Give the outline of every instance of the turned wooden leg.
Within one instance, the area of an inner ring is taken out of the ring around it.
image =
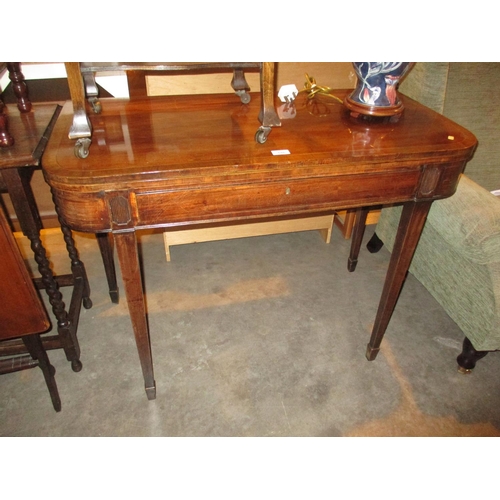
[[[133,229],[131,231],[114,233],[115,242],[119,259],[126,298],[128,306],[145,383],[145,388],[148,399],[152,400],[156,398],[156,386],[154,378],[152,357],[148,327],[147,323],[145,301],[138,253],[136,233]]]
[[[243,69],[239,68],[235,68],[233,71],[233,78],[231,82],[231,85],[235,92],[240,98],[242,103],[247,104],[250,102],[251,98],[249,92],[250,88],[246,80]]]
[[[375,359],[380,349],[380,345],[393,312],[419,239],[433,201],[409,202],[404,204],[402,213],[390,262],[371,337],[367,347],[366,356],[370,361]]]
[[[114,243],[113,242],[113,235],[110,233],[97,233],[96,237],[101,254],[108,284],[109,294],[112,302],[118,304],[119,302],[119,292],[117,283],[116,272],[113,254]]]
[[[366,226],[366,220],[369,212],[369,208],[363,208],[356,210],[354,230],[352,236],[350,254],[348,260],[348,268],[349,272],[353,272],[357,265],[359,253],[360,249]]]
[[[80,280],[82,283],[82,303],[85,309],[90,309],[92,306],[92,302],[90,296],[90,287],[84,264],[81,260],[73,238],[72,231],[66,226],[62,220],[60,220],[60,225],[66,245],[66,246],[71,263],[71,271],[75,281]]]
[[[9,78],[12,82],[13,88],[14,93],[17,98],[17,107],[22,113],[26,113],[30,111],[32,107],[32,104],[28,96],[28,90],[23,73],[21,71],[20,63],[10,62],[12,63],[7,63],[7,66],[9,74]]]
[[[477,351],[473,346],[470,340],[466,336],[463,342],[463,346],[462,353],[457,357],[458,369],[459,372],[465,374],[471,373],[475,366],[478,360],[486,356],[489,351]]]
[[[39,214],[31,187],[30,182],[32,172],[27,168],[21,167],[17,169],[3,169],[2,176],[4,181],[23,233],[30,241],[30,245],[41,276],[41,281],[49,299],[54,314],[57,320],[58,333],[66,356],[72,367],[73,371],[78,372],[83,368],[80,359],[80,349],[76,335],[76,325],[72,325],[56,279],[52,270],[40,237],[40,233],[42,226]]]
[[[76,335],[76,331],[77,323],[73,324],[70,320],[70,316],[67,311],[64,301],[57,282],[50,267],[50,264],[40,238],[38,236],[30,238],[31,246],[35,260],[38,265],[38,269],[41,275],[41,280],[48,296],[54,314],[57,320],[57,329],[67,360],[71,362],[71,367],[74,372],[78,372],[82,370],[82,364],[80,360],[80,347]]]
[[[4,104],[0,98],[0,147],[9,147],[13,145],[15,141],[11,135],[8,130],[8,119],[7,115],[3,112]]]
[[[58,412],[61,411],[61,402],[55,379],[55,368],[50,364],[48,356],[44,348],[41,340],[38,334],[24,336],[22,339],[31,356],[38,361],[38,365],[42,371],[50,394],[54,409]]]
[[[92,302],[90,298],[90,287],[84,264],[80,259],[75,243],[71,229],[67,226],[61,215],[59,207],[56,202],[56,198],[52,189],[51,188],[52,197],[55,209],[66,246],[67,251],[71,262],[71,269],[73,277],[75,281],[80,280],[82,284],[82,303],[85,309],[90,309],[92,306]],[[76,327],[73,334],[76,343]],[[74,322],[78,321],[75,317]]]

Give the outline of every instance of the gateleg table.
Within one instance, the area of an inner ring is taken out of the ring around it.
[[[295,117],[282,122],[264,144],[255,143],[254,136],[259,99],[243,105],[227,95],[175,96],[151,99],[111,99],[102,106],[102,114],[92,117],[94,134],[92,153],[84,160],[75,157],[68,131],[73,115],[71,102],[64,106],[47,148],[43,164],[45,178],[52,188],[61,218],[73,230],[112,235],[116,245],[131,320],[143,373],[147,397],[154,400],[156,391],[136,235],[141,229],[177,227],[303,214],[313,214],[342,209],[361,209],[361,214],[369,207],[399,204],[404,206],[397,237],[366,355],[369,360],[375,359],[396,303],[428,212],[433,202],[454,195],[459,177],[476,148],[476,138],[467,130],[403,95],[405,110],[399,120],[353,118],[342,105],[332,105],[320,114],[297,100]],[[354,235],[349,270],[354,268],[361,241]],[[338,90],[335,94],[342,99],[348,90]]]
[[[5,110],[9,120],[9,130],[15,140],[11,146],[0,148],[0,192],[8,193],[22,232],[29,240],[40,276],[34,280],[37,289],[45,289],[54,315],[57,320],[57,333],[53,335],[45,335],[42,340],[45,349],[64,349],[67,358],[76,373],[82,369],[80,358],[80,348],[77,336],[78,323],[82,304],[87,310],[91,307],[90,290],[84,264],[80,259],[70,230],[60,219],[62,232],[71,266],[71,272],[55,276],[41,238],[42,222],[31,186],[31,179],[35,170],[40,168],[45,148],[61,110],[61,105],[50,103],[37,103],[30,106],[30,112],[19,112],[16,105],[6,105]],[[21,339],[3,342],[0,348],[0,354],[18,354],[26,351],[26,347]],[[60,287],[73,286],[69,310],[65,305]]]

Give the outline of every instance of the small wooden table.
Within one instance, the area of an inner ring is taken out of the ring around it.
[[[147,228],[193,226],[200,224],[319,213],[342,209],[379,206],[398,203],[404,206],[397,237],[367,353],[368,360],[375,359],[394,308],[428,212],[434,200],[451,196],[455,191],[459,176],[476,148],[476,138],[469,132],[443,116],[403,96],[405,111],[397,123],[387,119],[378,123],[353,119],[341,105],[333,106],[320,116],[311,113],[298,100],[296,117],[283,122],[263,145],[254,141],[258,99],[245,106],[226,95],[209,96],[178,96],[150,99],[110,100],[104,104],[102,114],[93,118],[94,138],[92,154],[84,161],[75,157],[68,131],[73,115],[71,103],[65,105],[47,148],[44,164],[45,177],[52,188],[62,219],[71,229],[95,233],[113,233],[116,245],[131,319],[143,372],[147,397],[154,400],[156,392],[137,244],[136,231]],[[356,259],[360,241],[355,238],[351,261]],[[342,99],[347,91],[337,91]]]
[[[61,403],[55,379],[55,370],[49,360],[39,335],[50,329],[50,322],[42,302],[36,291],[20,252],[3,213],[0,212],[0,301],[2,305],[0,309],[0,346],[5,339],[20,338],[30,354],[6,359],[0,359],[0,374],[12,372],[37,366],[41,366],[55,411],[61,411]]]
[[[61,222],[61,227],[71,263],[71,273],[57,276],[54,275],[41,240],[42,224],[30,183],[34,170],[40,168],[42,155],[61,110],[61,105],[46,103],[37,103],[32,105],[29,112],[20,112],[15,105],[9,103],[4,110],[9,119],[9,131],[15,140],[12,146],[0,148],[0,192],[7,192],[10,198],[23,233],[29,240],[41,277],[34,279],[37,288],[46,290],[54,315],[57,320],[57,334],[44,336],[43,341],[45,349],[63,348],[74,371],[80,371],[82,367],[77,331],[81,304],[86,308],[91,308],[90,290],[84,266],[80,260],[70,229]],[[0,353],[11,354],[26,352],[26,347],[20,339],[2,343]],[[68,312],[59,288],[66,286],[73,286],[70,306]]]

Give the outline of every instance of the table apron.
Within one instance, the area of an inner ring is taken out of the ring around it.
[[[67,192],[55,189],[56,200],[66,224],[76,230],[95,232],[112,230],[117,231],[138,228],[179,226],[187,224],[237,220],[270,216],[319,212],[337,209],[443,198],[450,196],[455,192],[459,175],[464,166],[463,162],[449,164],[425,165],[416,168],[359,175],[341,175],[295,179],[285,179],[266,182],[224,185],[203,184],[198,187],[163,189],[159,186],[152,190],[141,186],[135,188],[84,193]]]
[[[172,224],[202,220],[229,219],[236,217],[248,217],[272,214],[319,210],[344,207],[344,205],[362,201],[367,204],[375,204],[382,199],[411,198],[415,190],[415,186],[418,181],[419,171],[409,175],[365,175],[362,182],[353,176],[278,181],[253,185],[224,186],[166,192],[154,192],[136,193],[137,219],[138,226],[149,225],[157,221],[167,221]]]

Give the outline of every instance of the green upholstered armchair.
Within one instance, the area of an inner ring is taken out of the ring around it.
[[[500,93],[497,89],[500,73],[500,63],[418,63],[399,88],[401,92],[446,115],[475,134],[478,139],[478,149],[461,177],[456,194],[445,200],[436,201],[432,206],[409,271],[421,282],[462,330],[465,336],[462,353],[457,358],[460,371],[468,372],[474,368],[477,361],[491,351],[500,350],[500,199],[489,192],[500,187],[500,156],[498,136],[500,131],[500,112],[497,104]],[[400,206],[382,209],[374,236],[367,245],[373,253],[384,244],[391,252],[399,220]]]

